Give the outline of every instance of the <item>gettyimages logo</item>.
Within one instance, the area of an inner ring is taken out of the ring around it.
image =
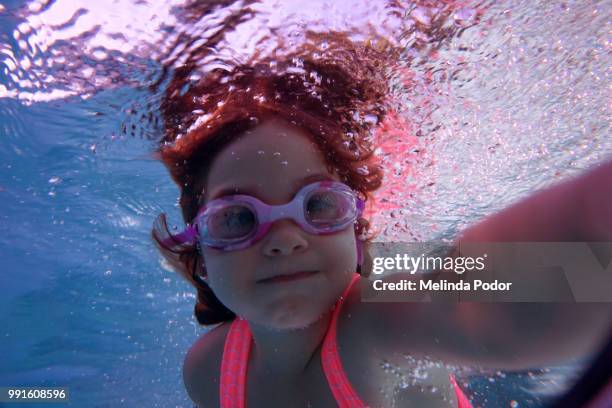
[[[406,271],[412,274],[425,271],[453,271],[458,274],[462,274],[467,271],[474,270],[482,271],[486,268],[484,262],[487,257],[486,253],[478,257],[448,256],[426,256],[424,253],[419,256],[412,256],[404,253],[401,255],[396,253],[395,257],[377,257],[373,258],[373,262],[372,273],[379,275],[387,271]]]

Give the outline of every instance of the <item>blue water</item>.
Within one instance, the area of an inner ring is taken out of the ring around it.
[[[172,205],[178,193],[159,164],[143,155],[152,148],[150,142],[132,139],[103,140],[99,135],[114,133],[117,126],[111,115],[92,116],[92,105],[103,106],[118,95],[107,95],[95,100],[39,104],[26,108],[11,100],[0,100],[0,122],[4,131],[1,148],[0,209],[4,234],[0,239],[2,259],[0,310],[2,323],[0,385],[23,385],[70,386],[72,406],[116,406],[123,402],[127,406],[189,406],[182,386],[181,371],[183,354],[200,331],[190,317],[194,299],[187,285],[161,268],[148,236],[153,215],[162,210],[177,214]],[[136,93],[124,92],[127,97]]]
[[[178,192],[162,165],[150,157],[156,142],[155,133],[125,113],[136,103],[155,99],[146,91],[147,74],[138,71],[132,75],[133,83],[94,92],[86,99],[76,96],[40,102],[14,97],[0,97],[0,323],[0,386],[68,386],[73,407],[192,407],[183,387],[181,372],[184,355],[194,340],[205,331],[193,319],[194,292],[188,284],[163,267],[150,239],[150,230],[154,217],[165,211],[174,225],[182,225],[177,203]],[[441,182],[437,202],[416,209],[415,222],[439,213],[432,223],[413,227],[421,238],[425,231],[435,231],[434,239],[453,233],[462,225],[507,203],[537,186],[585,167],[612,153],[612,143],[606,138],[605,101],[598,85],[586,86],[596,79],[568,76],[590,105],[555,105],[551,100],[569,95],[564,87],[539,106],[527,106],[520,98],[534,88],[517,84],[522,91],[500,107],[492,106],[488,112],[445,104],[419,126],[435,130],[438,157],[452,154],[465,160],[465,171],[457,176],[466,179],[484,174],[491,175],[491,183],[473,194],[485,200],[475,200],[470,190]],[[520,407],[542,407],[577,370],[562,367],[544,371],[474,375],[463,380],[475,402],[487,407],[502,407],[516,400]],[[486,152],[490,135],[509,140],[495,131],[518,127],[528,136],[517,133],[513,146],[501,159],[473,160],[473,168],[455,143],[471,141],[470,155],[479,156],[475,146],[482,144]],[[12,33],[22,17],[0,12],[1,44],[16,51],[18,42]],[[538,126],[547,120],[528,116],[539,109],[547,113],[561,111],[551,119],[557,133],[546,136]],[[452,95],[470,96],[476,105],[488,103],[467,81],[452,91]],[[10,90],[19,89],[6,62],[0,76],[0,84]],[[606,79],[599,63],[575,69]],[[552,159],[533,156],[532,146],[550,146]],[[448,220],[447,214],[464,202],[471,203],[467,211]],[[518,22],[539,19],[524,5]],[[3,10],[16,10],[27,2],[4,2]],[[537,164],[524,173],[515,169],[526,161]],[[143,64],[153,73],[160,71],[157,63],[144,60]],[[475,135],[474,114],[481,120],[482,136]],[[433,192],[427,190],[415,202],[422,205]],[[562,69],[543,75],[550,84]],[[594,37],[591,50],[605,54]],[[491,12],[493,17],[503,16],[503,5]],[[452,159],[440,163],[440,176]],[[457,124],[457,117],[472,121],[468,125]],[[598,11],[602,3],[595,2],[588,6]],[[580,122],[570,131],[565,122]],[[554,66],[572,63],[565,57]],[[138,124],[133,136],[130,123]],[[444,212],[437,205],[448,203]]]

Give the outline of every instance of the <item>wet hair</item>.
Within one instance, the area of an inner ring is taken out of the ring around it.
[[[281,60],[269,60],[237,66],[231,69],[216,69],[203,75],[195,73],[195,67],[187,65],[175,70],[160,107],[164,118],[165,132],[156,153],[180,189],[180,205],[185,223],[192,223],[203,201],[205,181],[214,157],[239,136],[266,120],[279,118],[306,131],[322,153],[330,173],[336,172],[342,182],[348,185],[366,201],[372,200],[371,193],[381,185],[383,174],[378,157],[373,154],[373,134],[377,124],[384,120],[387,89],[381,66],[373,62],[381,60],[371,56],[379,52],[369,47],[348,47],[344,44],[341,57],[333,59],[290,56]],[[163,213],[153,225],[152,237],[166,262],[197,289],[196,318],[201,325],[210,325],[232,320],[236,315],[221,303],[200,275],[206,273],[197,244],[167,245],[162,243],[172,236]],[[369,221],[360,217],[356,226],[357,237],[364,242],[364,254],[371,238]]]

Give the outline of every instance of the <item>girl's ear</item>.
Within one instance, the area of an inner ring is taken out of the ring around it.
[[[358,259],[357,272],[367,279],[372,268],[372,259],[369,251],[370,245],[370,241],[363,241],[358,238],[356,238],[358,253]]]
[[[199,243],[196,243],[196,262],[194,274],[194,279],[199,281],[200,280],[207,284],[208,277],[203,254]]]
[[[359,268],[363,264],[364,260],[363,247],[363,243],[357,235],[356,237],[356,241],[357,259],[357,264]]]

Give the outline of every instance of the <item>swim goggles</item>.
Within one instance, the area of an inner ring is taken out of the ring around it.
[[[250,195],[231,195],[212,200],[201,208],[191,224],[182,232],[163,241],[170,246],[178,244],[198,242],[209,247],[226,251],[232,251],[248,248],[262,238],[268,231],[274,221],[287,218],[293,220],[305,231],[312,234],[323,235],[338,232],[356,221],[363,211],[365,204],[350,187],[340,182],[328,180],[305,185],[288,204],[280,205],[269,205]]]

